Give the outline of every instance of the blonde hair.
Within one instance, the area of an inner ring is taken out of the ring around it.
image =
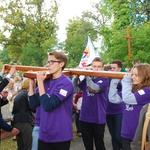
[[[20,76],[15,76],[14,78],[14,82],[16,82],[20,81],[21,83],[22,80]]]
[[[21,88],[27,90],[29,89],[29,79],[28,78],[24,79],[21,83]]]

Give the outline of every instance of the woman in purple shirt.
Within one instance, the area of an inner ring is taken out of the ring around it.
[[[67,62],[67,58],[66,55],[61,52],[58,52],[54,51],[50,53],[49,52],[48,58],[47,67],[52,76],[50,79],[46,79],[46,73],[45,71],[41,71],[37,73],[37,77],[38,93],[35,93],[34,88],[35,90],[35,81],[32,79],[30,79],[30,83],[29,98],[30,107],[33,109],[39,107],[40,111],[39,114],[40,116],[39,133],[38,150],[69,150],[70,146],[70,143],[73,137],[72,118],[72,105],[74,90],[72,82],[68,77],[63,74],[62,75],[62,71],[65,67]]]
[[[148,64],[140,64],[137,66],[135,66],[130,74],[124,76],[124,77],[122,80],[122,96],[120,96],[117,92],[116,86],[119,81],[119,79],[112,79],[111,81],[109,93],[109,99],[110,99],[112,103],[119,103],[123,101],[124,105],[123,114],[122,125],[121,134],[123,145],[123,150],[131,150],[131,143],[133,140],[138,123],[139,119],[139,116],[141,109],[145,104],[150,103],[150,65]]]

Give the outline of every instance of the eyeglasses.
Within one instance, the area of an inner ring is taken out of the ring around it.
[[[48,64],[52,65],[56,62],[60,63],[62,61],[49,60],[51,61],[47,61],[47,65]]]

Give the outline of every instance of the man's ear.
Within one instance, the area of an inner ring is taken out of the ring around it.
[[[123,68],[119,68],[119,71],[123,70],[121,69]]]
[[[62,67],[66,64],[64,62],[60,62],[60,66]]]

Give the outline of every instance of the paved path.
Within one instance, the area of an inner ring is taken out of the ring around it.
[[[82,137],[75,137],[75,139],[73,139],[71,143],[71,147],[70,150],[85,150],[82,139]],[[105,144],[106,150],[112,150],[111,140],[109,132],[107,127],[106,125],[105,134],[104,140]]]

